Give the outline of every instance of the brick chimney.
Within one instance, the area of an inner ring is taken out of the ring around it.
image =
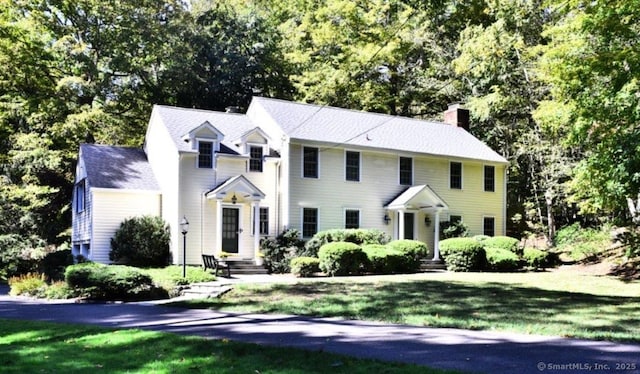
[[[465,129],[467,131],[469,131],[469,110],[462,108],[458,102],[454,104],[450,104],[447,109],[444,113],[444,122],[451,125]]]

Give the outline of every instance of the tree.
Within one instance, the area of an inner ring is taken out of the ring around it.
[[[607,1],[607,3],[571,1],[554,4],[547,10],[558,19],[546,32],[549,42],[543,49],[539,67],[550,86],[549,102],[571,114],[562,116],[564,126],[571,130],[571,142],[583,148],[585,155],[572,176],[571,191],[573,198],[585,212],[604,212],[612,216],[629,220],[631,216],[627,210],[627,199],[634,198],[640,190],[640,110],[639,83],[640,73],[635,68],[640,62],[640,49],[637,42],[637,37],[640,27],[637,21],[640,16],[640,1]]]
[[[497,150],[511,162],[509,169],[510,194],[507,201],[512,233],[530,230],[541,233],[544,226],[548,240],[552,242],[555,232],[556,214],[564,212],[567,203],[563,185],[567,178],[572,160],[571,154],[561,141],[563,129],[534,115],[545,94],[546,87],[544,83],[536,79],[534,68],[537,46],[545,42],[541,32],[547,20],[540,1],[523,0],[514,2],[488,4],[487,13],[493,17],[493,23],[470,25],[462,32],[458,46],[460,54],[453,62],[456,74],[466,82],[467,104],[476,120],[470,130]]]

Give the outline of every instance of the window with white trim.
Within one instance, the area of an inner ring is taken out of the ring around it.
[[[489,192],[495,192],[495,166],[485,165],[484,168],[484,191]]]
[[[75,198],[76,212],[79,213],[84,211],[86,207],[85,184],[85,180],[83,179],[76,184],[75,189]]]
[[[198,141],[198,168],[213,168],[213,142],[209,141]]]
[[[453,189],[462,189],[462,163],[458,162],[450,162],[450,188]]]
[[[318,148],[312,147],[303,147],[303,178],[319,178],[319,152]]]
[[[413,159],[409,157],[399,157],[399,185],[413,185]]]
[[[495,217],[483,217],[483,234],[489,236],[494,236],[495,234]]]
[[[360,210],[356,209],[346,209],[345,212],[345,229],[356,229],[360,228]]]
[[[269,208],[267,207],[260,207],[259,212],[260,217],[259,218],[259,223],[260,235],[264,235],[265,236],[269,235]]]
[[[303,237],[309,238],[314,236],[318,231],[318,208],[303,208],[302,227],[302,233]]]
[[[263,172],[263,158],[264,148],[261,146],[249,146],[249,157],[250,155],[249,164],[249,171],[258,172]]]
[[[345,151],[345,179],[348,181],[360,181],[360,152],[354,151]]]

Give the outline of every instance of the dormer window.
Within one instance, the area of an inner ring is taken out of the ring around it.
[[[213,142],[209,141],[198,141],[198,168],[213,168]]]
[[[250,157],[249,162],[249,171],[258,172],[263,172],[263,162],[264,148],[261,146],[255,146],[251,145],[249,148],[249,153]]]

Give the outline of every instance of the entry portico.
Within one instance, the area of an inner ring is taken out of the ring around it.
[[[238,236],[242,233],[243,229],[239,226],[239,213],[235,206],[250,205],[252,212],[253,221],[251,223],[254,240],[253,247],[253,256],[257,259],[260,245],[260,225],[260,202],[264,199],[266,195],[243,175],[236,175],[215,188],[205,193],[207,199],[216,201],[215,227],[216,249],[230,253],[238,253],[239,249],[238,242]]]
[[[444,211],[448,211],[449,208],[445,201],[428,185],[419,185],[409,187],[384,207],[391,212],[397,212],[397,229],[398,239],[405,239],[405,212],[415,212],[434,213],[433,237],[434,261],[440,261],[439,250],[439,230],[440,214]]]

